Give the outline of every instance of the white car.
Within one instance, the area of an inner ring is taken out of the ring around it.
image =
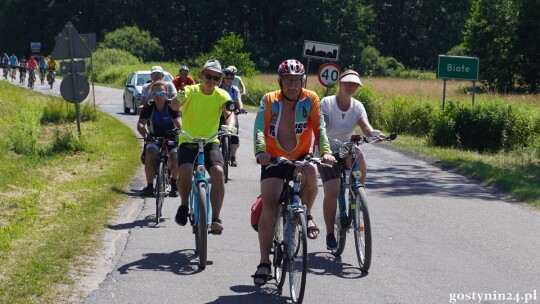
[[[141,94],[143,85],[150,80],[150,70],[145,70],[143,71],[135,71],[129,76],[125,86],[123,97],[123,103],[124,113],[129,114],[132,110],[134,115],[137,113],[136,109],[142,97]],[[172,82],[173,78],[171,74],[165,71],[164,81]]]

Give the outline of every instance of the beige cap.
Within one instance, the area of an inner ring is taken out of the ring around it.
[[[345,70],[341,75],[339,81],[342,82],[346,82],[355,83],[361,86],[362,86],[362,84],[359,75],[356,71],[352,70]]]
[[[160,66],[153,66],[151,69],[151,74],[155,73],[159,73],[164,74],[163,68]]]

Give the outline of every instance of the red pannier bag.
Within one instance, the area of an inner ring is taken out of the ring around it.
[[[261,215],[262,209],[262,197],[260,193],[259,195],[255,200],[251,208],[251,224],[254,230],[258,232],[258,223]]]

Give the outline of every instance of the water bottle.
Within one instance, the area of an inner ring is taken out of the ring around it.
[[[350,178],[351,170],[347,169],[345,171],[345,186],[347,186],[348,187],[350,183]]]

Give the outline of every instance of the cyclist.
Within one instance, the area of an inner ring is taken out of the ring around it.
[[[193,77],[189,75],[189,69],[187,66],[183,65],[179,67],[179,73],[172,81],[177,91],[183,90],[183,88],[187,85],[192,85],[196,84],[196,82]]]
[[[18,58],[14,55],[16,54],[13,54],[9,57],[11,70],[12,71],[12,75],[13,79],[16,78],[16,69],[19,63]]]
[[[4,78],[7,79],[9,70],[9,62],[10,64],[9,55],[8,57],[7,53],[4,53],[3,57],[2,55],[2,66],[3,70]]]
[[[39,68],[38,67],[38,64],[34,57],[35,56],[31,56],[28,61],[27,65],[29,73],[29,81],[31,76],[33,78],[31,79],[35,82],[36,79],[35,74],[35,69]]]
[[[232,100],[237,103],[238,113],[245,111],[243,105],[241,98],[240,92],[237,86],[231,84],[234,78],[234,73],[230,69],[226,68],[223,71],[224,76],[221,83],[219,87],[228,92]],[[236,153],[239,147],[239,136],[233,136],[230,140],[230,150],[231,152],[230,157],[230,161],[231,167],[237,167]],[[239,129],[238,115],[234,112],[236,123],[235,127],[238,131],[238,127]],[[221,120],[223,121],[224,117],[222,116]]]
[[[150,94],[153,100],[143,106],[137,125],[137,130],[145,139],[145,148],[146,154],[144,162],[145,166],[145,173],[147,181],[147,186],[140,191],[143,196],[153,196],[153,181],[156,161],[159,149],[154,140],[155,137],[165,137],[170,140],[178,141],[178,136],[166,133],[176,128],[181,128],[181,116],[180,111],[171,108],[167,101],[167,85],[162,79],[151,83]],[[170,196],[177,198],[178,194],[176,182],[178,175],[178,158],[177,153],[178,147],[168,150],[170,156],[171,164],[171,178],[170,183],[171,185]]]
[[[258,231],[260,251],[260,263],[254,276],[254,283],[259,286],[266,283],[271,270],[271,263],[269,257],[272,244],[274,221],[277,215],[278,205],[284,180],[289,169],[289,165],[269,166],[270,157],[284,157],[291,160],[300,160],[312,152],[311,147],[313,135],[316,143],[320,148],[320,152],[325,162],[332,165],[335,159],[332,155],[326,133],[323,117],[320,110],[319,98],[315,92],[302,88],[305,81],[305,69],[301,62],[294,60],[286,60],[279,65],[278,72],[278,81],[280,90],[264,94],[256,117],[254,129],[254,152],[257,160],[261,165],[261,180],[260,185],[263,204],[261,216],[258,225]],[[300,194],[302,201],[307,206],[307,218],[308,238],[316,239],[320,231],[313,221],[311,212],[318,190],[316,168],[313,164],[305,164],[303,169]]]
[[[321,109],[325,121],[328,138],[343,141],[349,141],[351,136],[355,131],[355,127],[358,125],[366,136],[371,136],[378,134],[385,135],[373,129],[369,122],[366,111],[362,103],[353,97],[362,84],[358,73],[353,70],[346,70],[341,74],[338,84],[338,91],[336,95],[326,97],[321,100]],[[331,168],[319,167],[324,191],[323,210],[327,233],[326,240],[327,249],[332,250],[337,249],[337,243],[334,232],[334,224],[336,212],[337,199],[340,186],[340,165],[336,162]],[[367,169],[364,153],[360,149],[356,160],[359,169],[362,174],[360,180],[360,184],[365,185]],[[346,164],[350,167],[351,160],[349,159]],[[333,149],[333,153],[337,153],[340,151]]]
[[[139,115],[144,105],[147,104],[148,100],[151,99],[150,93],[151,83],[164,79],[164,69],[160,66],[154,66],[151,68],[150,79],[147,83],[143,85],[141,93],[141,101],[137,108],[137,112]],[[177,96],[177,91],[174,85],[170,82],[164,81],[166,85],[167,99],[175,99]]]
[[[201,83],[184,87],[184,91],[180,91],[177,100],[172,101],[172,108],[177,110],[182,108],[183,129],[193,137],[207,138],[213,135],[218,128],[221,113],[227,118],[226,124],[232,127],[235,123],[235,117],[226,110],[226,104],[231,98],[227,92],[217,87],[222,75],[221,65],[218,60],[211,59],[206,62],[200,75]],[[220,151],[217,137],[213,142],[209,143],[205,146],[205,166],[211,177],[212,185],[210,196],[212,207],[212,222],[209,231],[214,234],[221,234],[223,227],[222,221],[219,217],[225,193],[224,173],[223,169],[224,161]],[[192,185],[193,164],[198,153],[198,145],[184,137],[180,137],[179,158],[179,172],[178,185],[181,201],[174,220],[181,226],[186,225],[189,211],[189,196]]]
[[[228,69],[230,70],[235,74],[234,79],[232,84],[241,89],[241,95],[244,96],[247,94],[246,88],[244,83],[241,77],[237,75],[237,68],[234,66],[232,65],[227,68]]]
[[[38,64],[40,72],[40,78],[43,85],[43,79],[45,78],[44,76],[46,72],[47,65],[46,64],[45,58],[44,56],[40,56],[39,59]]]
[[[49,59],[47,62],[47,68],[49,71],[47,78],[48,83],[51,84],[51,82],[54,82],[54,77],[57,64],[56,60],[51,58],[49,58]]]
[[[28,63],[24,55],[19,62],[19,63],[20,83],[24,83],[24,79],[26,75],[26,72]]]

